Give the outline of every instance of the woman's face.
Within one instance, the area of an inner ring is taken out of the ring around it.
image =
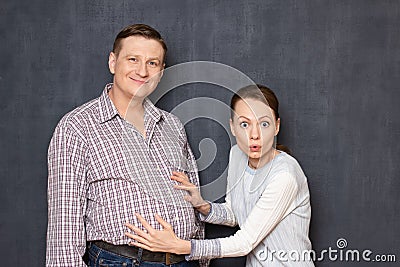
[[[230,122],[232,134],[236,137],[236,141],[239,147],[249,158],[249,162],[252,167],[261,167],[271,160],[274,156],[275,150],[273,146],[274,140],[274,136],[278,134],[279,130],[280,120],[276,120],[272,109],[266,104],[258,100],[252,99],[244,99],[237,102],[234,108],[235,114],[233,118]]]

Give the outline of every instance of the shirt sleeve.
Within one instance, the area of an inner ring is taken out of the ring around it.
[[[86,181],[85,176],[86,172],[85,155],[86,148],[82,136],[79,136],[72,128],[65,123],[60,123],[56,128],[50,143],[48,151],[48,221],[46,255],[46,266],[86,266],[82,259],[86,248],[86,236],[84,222],[84,212],[86,208]]]
[[[251,252],[275,227],[290,211],[290,208],[295,199],[298,190],[298,186],[295,177],[288,173],[283,173],[276,176],[266,188],[245,222],[235,234],[229,237],[216,239],[199,241],[195,240],[191,240],[192,245],[191,252],[188,258],[192,259],[203,258],[233,257],[244,256]]]

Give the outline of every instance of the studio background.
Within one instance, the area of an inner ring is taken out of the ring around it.
[[[310,233],[314,250],[318,252],[331,247],[337,250],[336,241],[340,238],[346,238],[349,249],[369,249],[376,254],[396,254],[397,263],[328,261],[316,262],[316,266],[397,266],[400,259],[400,166],[400,110],[398,101],[400,96],[400,1],[326,1],[265,1],[261,0],[239,1],[220,0],[208,1],[52,1],[0,0],[0,112],[0,151],[0,253],[3,266],[44,266],[47,217],[47,173],[46,156],[49,142],[57,122],[67,112],[100,94],[106,83],[112,80],[107,67],[108,55],[116,34],[126,25],[134,23],[146,23],[157,29],[165,39],[168,46],[167,67],[180,63],[197,60],[220,62],[240,70],[256,82],[272,87],[280,100],[282,123],[279,141],[290,147],[308,177],[312,208],[312,219]],[[200,157],[199,142],[204,138],[211,138],[218,145],[217,157],[211,166],[200,173],[202,182],[206,183],[219,176],[227,164],[229,148],[228,134],[217,124],[207,119],[196,119],[186,124],[188,137],[196,156]],[[228,103],[232,94],[223,88],[211,84],[199,83],[179,87],[165,96],[157,105],[168,110],[187,99],[203,96],[215,98]],[[209,225],[206,232],[209,238],[233,233],[234,229]],[[214,260],[211,266],[244,266],[244,258]]]

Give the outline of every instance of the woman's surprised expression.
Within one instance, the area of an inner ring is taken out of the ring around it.
[[[249,163],[251,167],[260,168],[272,159],[274,156],[275,151],[274,147],[274,138],[279,132],[280,119],[276,120],[272,109],[266,104],[260,100],[248,99],[242,99],[235,104],[234,111],[235,115],[230,122],[232,134],[236,137],[237,146],[249,157]]]

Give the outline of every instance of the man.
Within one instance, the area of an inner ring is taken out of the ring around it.
[[[125,28],[117,36],[108,62],[110,71],[114,76],[112,84],[107,84],[101,96],[71,111],[62,118],[56,128],[48,149],[48,218],[46,266],[85,266],[85,262],[92,266],[143,266],[148,262],[156,262],[158,267],[177,263],[177,266],[195,266],[193,262],[186,262],[183,256],[166,253],[156,253],[125,245],[132,241],[123,235],[128,229],[123,225],[127,222],[132,222],[141,227],[136,218],[135,213],[143,214],[155,228],[159,225],[154,218],[156,213],[169,220],[179,237],[184,239],[204,237],[204,226],[197,219],[193,208],[175,203],[182,196],[174,196],[178,190],[171,190],[173,183],[170,177],[173,171],[186,171],[193,183],[198,184],[197,168],[194,157],[187,142],[183,126],[176,117],[155,107],[146,97],[155,89],[161,77],[164,68],[167,48],[159,33],[148,25],[136,24]]]

